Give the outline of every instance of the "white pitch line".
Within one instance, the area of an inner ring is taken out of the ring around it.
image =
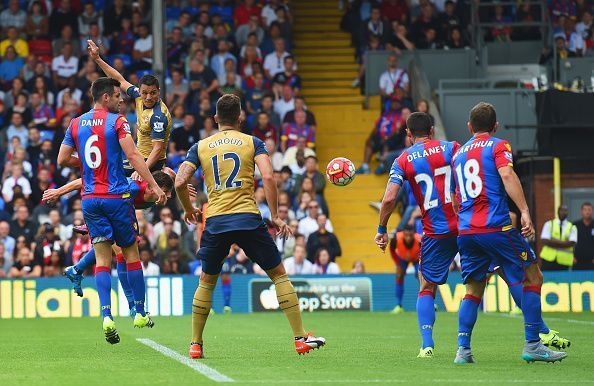
[[[187,366],[200,373],[206,377],[216,382],[235,382],[233,379],[223,374],[199,361],[190,359],[167,347],[157,343],[151,339],[137,338],[137,341],[159,352],[165,356],[175,360]]]
[[[579,384],[594,383],[594,380],[544,380],[540,379],[536,381],[534,380],[516,379],[512,380],[490,379],[431,379],[430,383],[440,383],[445,384],[454,383],[458,384],[462,383],[507,384],[528,384],[533,383],[570,384]],[[409,380],[393,379],[370,379],[356,380],[352,379],[346,380],[292,380],[287,383],[328,384],[332,384],[336,383],[340,384],[359,383],[369,383],[394,384],[413,383]],[[281,380],[246,380],[241,383],[252,384],[276,384],[286,382]]]
[[[552,320],[553,321],[558,321],[577,324],[594,325],[594,321],[581,320],[573,319],[568,319],[553,317],[548,317],[547,315],[543,315],[543,319],[546,321]],[[520,315],[512,315],[504,313],[485,313],[483,314],[487,315],[517,319],[521,319],[524,318]]]

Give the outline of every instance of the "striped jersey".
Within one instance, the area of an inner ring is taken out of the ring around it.
[[[422,217],[423,233],[428,236],[434,236],[453,235],[457,234],[457,221],[452,202],[452,194],[455,190],[451,162],[453,155],[459,147],[459,143],[439,140],[426,140],[414,144],[403,152],[393,163],[390,173],[390,182],[402,185],[405,180],[409,182],[416,200],[421,210]]]
[[[460,234],[469,233],[484,233],[504,230],[511,225],[507,200],[507,194],[501,178],[498,172],[499,167],[513,166],[513,159],[511,147],[506,140],[493,137],[486,133],[481,133],[476,135],[460,148],[454,157],[452,163],[457,186],[458,199],[460,203],[459,215],[459,230]]]
[[[92,109],[86,113],[72,120],[62,143],[77,150],[80,161],[81,173],[83,185],[82,192],[82,197],[120,197],[129,195],[129,184],[124,173],[123,162],[125,155],[120,145],[119,140],[130,134],[130,127],[124,115],[112,113],[104,109]]]

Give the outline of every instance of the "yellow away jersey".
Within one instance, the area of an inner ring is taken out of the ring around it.
[[[135,99],[135,109],[137,116],[137,148],[144,158],[148,158],[152,150],[153,145],[153,141],[164,141],[165,145],[158,160],[165,160],[168,146],[168,142],[172,125],[172,120],[168,109],[164,102],[160,99],[150,110],[144,107],[138,87],[133,86],[127,89],[127,94],[131,97]]]
[[[220,131],[211,137],[201,140],[189,150],[185,161],[197,167],[202,166],[208,197],[208,210],[206,214],[207,219],[215,216],[246,213],[261,215],[254,197],[254,180],[255,156],[267,153],[264,143],[258,138],[233,130]]]

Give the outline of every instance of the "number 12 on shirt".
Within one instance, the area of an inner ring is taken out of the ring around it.
[[[215,184],[215,190],[229,189],[233,189],[238,188],[242,186],[242,181],[235,181],[241,165],[241,161],[237,153],[229,152],[223,154],[222,158],[223,158],[222,164],[228,160],[233,160],[233,168],[225,182],[225,187],[223,188],[221,184],[220,172],[219,165],[219,156],[215,155],[211,158],[213,169],[214,178]]]

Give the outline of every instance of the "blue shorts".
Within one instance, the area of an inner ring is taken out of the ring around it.
[[[132,202],[129,198],[83,198],[82,203],[82,209],[85,222],[89,231],[89,234],[93,243],[108,241],[116,244],[120,247],[124,248],[133,244],[136,240],[138,232],[138,227],[134,208]]]
[[[458,245],[460,250],[462,275],[465,284],[470,279],[481,281],[485,279],[489,270],[498,267],[503,270],[507,284],[512,285],[523,282],[525,278],[524,270],[528,266],[536,262],[536,256],[524,239],[516,229],[511,230],[476,234],[464,234],[458,236]]]
[[[210,232],[207,226],[202,235],[200,243],[200,248],[197,254],[198,258],[202,261],[202,269],[204,273],[211,275],[217,275],[221,272],[223,263],[225,259],[229,254],[230,246],[235,243],[244,250],[245,254],[254,262],[258,264],[263,270],[267,271],[281,264],[281,258],[279,252],[275,243],[268,231],[267,226],[262,222],[258,228],[250,230],[238,230],[220,233],[214,233]]]
[[[423,235],[421,243],[420,262],[420,271],[426,281],[440,285],[445,283],[447,279],[450,267],[455,257],[458,252],[458,248],[456,236],[449,236],[442,238],[434,238]]]

